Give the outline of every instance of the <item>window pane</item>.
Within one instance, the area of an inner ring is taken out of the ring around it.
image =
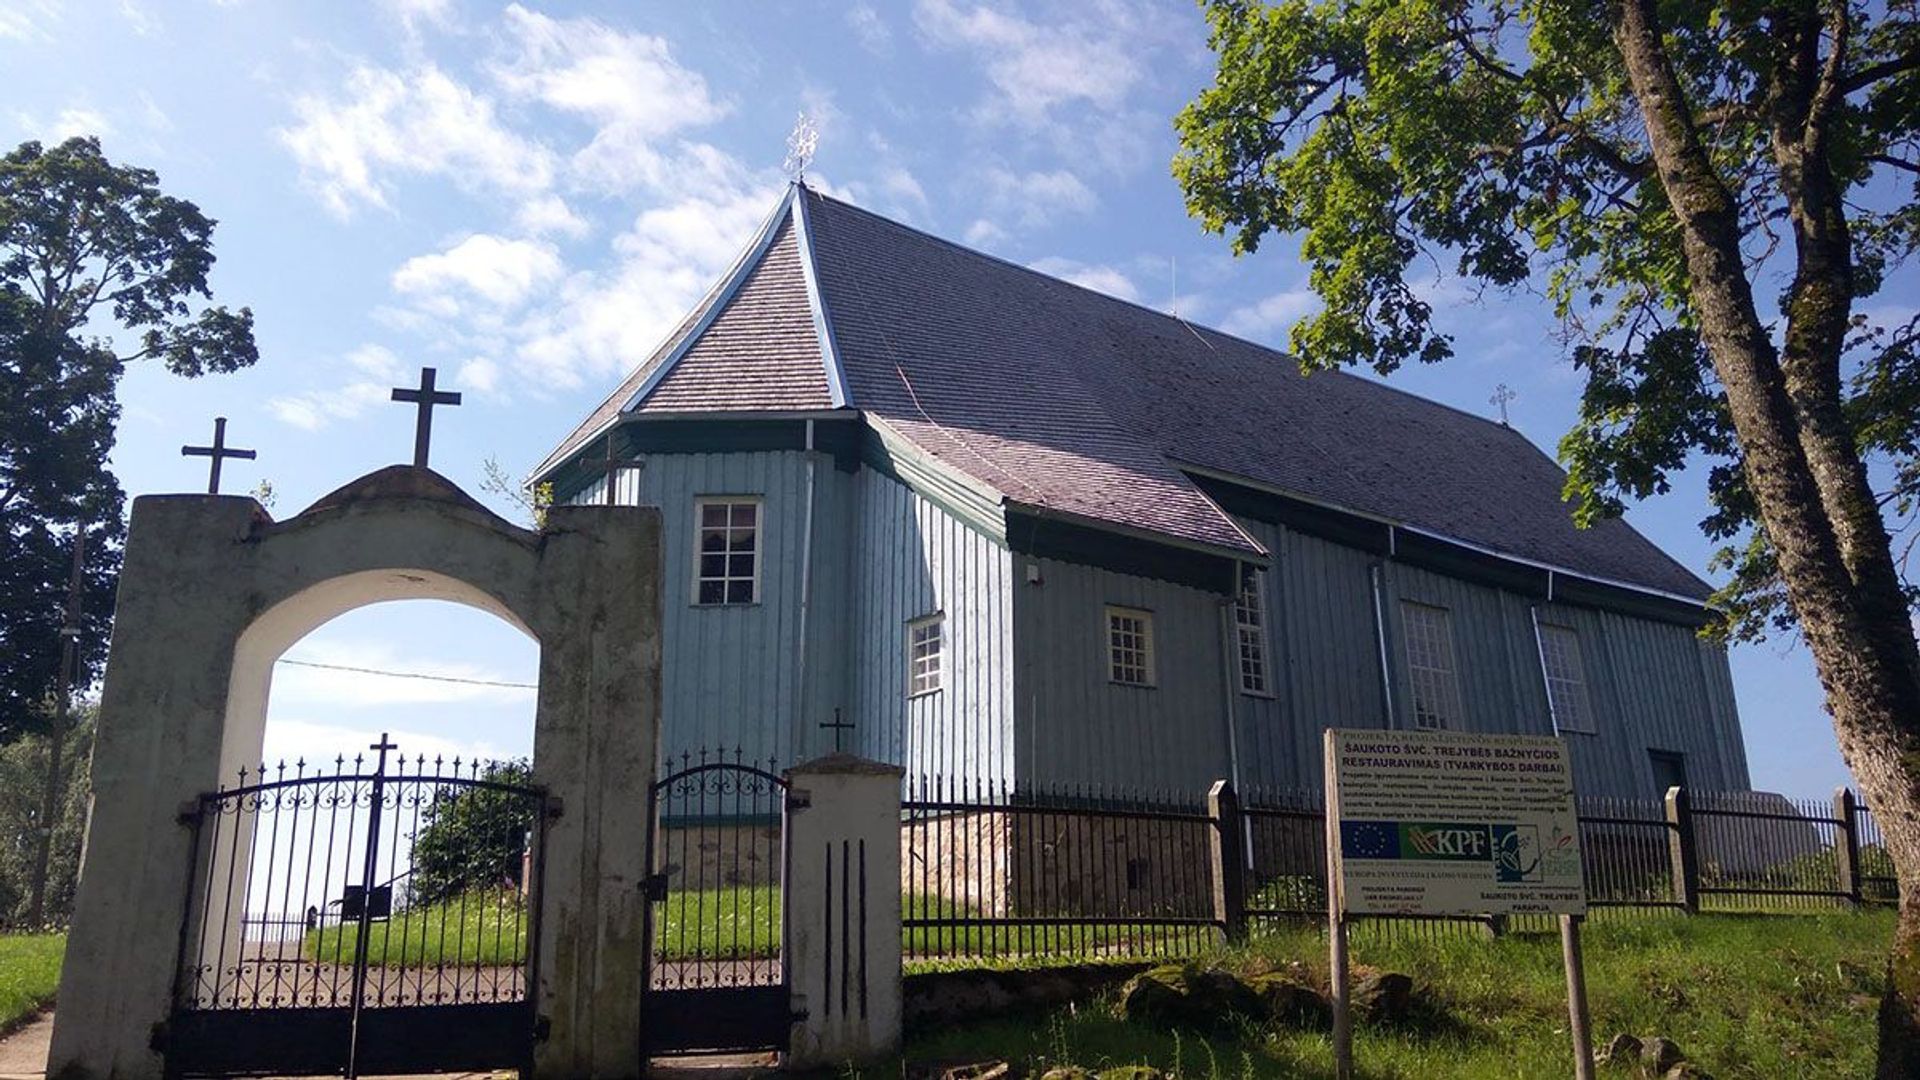
[[[725,583],[718,580],[704,580],[699,584],[698,597],[699,603],[706,604],[716,604],[724,602],[726,598]]]
[[[715,552],[724,551],[727,545],[726,533],[722,530],[703,530],[700,539],[700,547],[703,552]]]
[[[757,504],[748,503],[731,504],[731,513],[730,524],[736,527],[750,527],[757,524]]]
[[[702,505],[700,524],[704,527],[714,527],[723,526],[727,523],[728,513],[728,505],[723,503],[708,503]]]
[[[725,576],[727,556],[715,554],[703,554],[700,558],[700,573],[703,578],[716,578]]]
[[[734,529],[731,534],[731,546],[734,551],[751,552],[755,550],[756,544],[756,532],[750,529],[745,531]]]
[[[752,553],[730,555],[726,560],[727,566],[727,573],[735,577],[752,578],[754,571],[754,557]]]
[[[726,603],[753,603],[753,585],[752,581],[731,580],[726,585]]]

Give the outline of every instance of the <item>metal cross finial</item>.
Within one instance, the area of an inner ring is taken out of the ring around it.
[[[783,170],[796,180],[804,180],[804,175],[816,152],[819,140],[817,125],[803,110],[798,115],[796,123],[787,140],[788,153],[783,163]]]
[[[830,722],[822,722],[820,728],[834,731],[835,753],[843,752],[842,733],[846,731],[854,730],[857,725],[842,720],[840,708],[835,708],[834,713],[834,720]]]
[[[228,448],[225,443],[226,417],[216,417],[213,441],[210,447],[183,446],[181,452],[183,456],[205,456],[211,458],[208,487],[208,494],[219,495],[223,461],[228,458],[252,460],[257,458],[256,450]]]
[[[398,744],[392,742],[388,733],[383,732],[378,742],[367,747],[379,753],[376,769],[376,773],[383,774],[388,751],[398,749]]]
[[[1499,407],[1501,415],[1501,422],[1504,426],[1509,424],[1508,409],[1508,403],[1516,399],[1518,394],[1505,384],[1500,382],[1489,401]]]
[[[413,466],[417,468],[427,468],[428,462],[433,408],[437,405],[459,406],[463,396],[458,392],[436,391],[436,368],[422,367],[420,386],[416,389],[396,388],[392,390],[392,401],[417,404],[417,414]]]
[[[581,468],[591,474],[596,473],[605,475],[606,483],[604,505],[610,506],[617,505],[617,478],[622,471],[644,469],[644,462],[637,459],[621,459],[616,456],[614,434],[609,430],[606,439],[604,455],[601,459],[581,459]]]

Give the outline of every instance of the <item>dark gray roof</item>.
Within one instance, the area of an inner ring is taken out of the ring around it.
[[[1332,372],[1307,376],[1284,354],[986,256],[802,188],[807,241],[789,274],[813,272],[849,405],[898,432],[945,465],[999,492],[1010,503],[1217,550],[1255,552],[1260,548],[1181,471],[1202,470],[1583,575],[1701,599],[1709,587],[1621,520],[1577,530],[1560,495],[1565,474],[1531,442],[1510,428],[1355,376]],[[820,357],[820,349],[791,316],[765,326],[793,356]],[[548,461],[557,465],[609,418],[603,406]],[[636,408],[644,368],[607,404]],[[774,410],[800,408],[793,397],[767,396],[754,407]],[[716,363],[714,377],[732,379],[736,365]],[[749,346],[755,355],[770,355],[768,341]]]

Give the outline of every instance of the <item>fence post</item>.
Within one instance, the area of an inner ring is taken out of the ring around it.
[[[1833,801],[1834,815],[1839,824],[1835,840],[1834,851],[1839,889],[1844,892],[1850,905],[1857,907],[1862,903],[1859,856],[1858,810],[1854,794],[1844,785],[1836,788]]]
[[[1244,830],[1245,824],[1237,794],[1229,781],[1223,779],[1216,782],[1208,792],[1208,810],[1214,826],[1211,832],[1211,859],[1214,919],[1223,928],[1227,940],[1237,942],[1246,937],[1246,868]]]
[[[1671,872],[1675,896],[1688,914],[1697,914],[1699,910],[1699,866],[1693,815],[1689,793],[1682,787],[1676,786],[1669,789],[1665,798],[1666,819],[1668,824]]]

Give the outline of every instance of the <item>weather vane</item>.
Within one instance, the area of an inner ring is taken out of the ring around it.
[[[1503,425],[1509,425],[1508,410],[1508,403],[1516,399],[1518,394],[1504,383],[1499,383],[1489,402],[1498,406],[1501,415],[1500,420]]]
[[[783,170],[795,180],[804,180],[804,175],[816,152],[819,140],[819,133],[816,125],[806,112],[801,111],[787,140],[788,153],[783,163]]]

